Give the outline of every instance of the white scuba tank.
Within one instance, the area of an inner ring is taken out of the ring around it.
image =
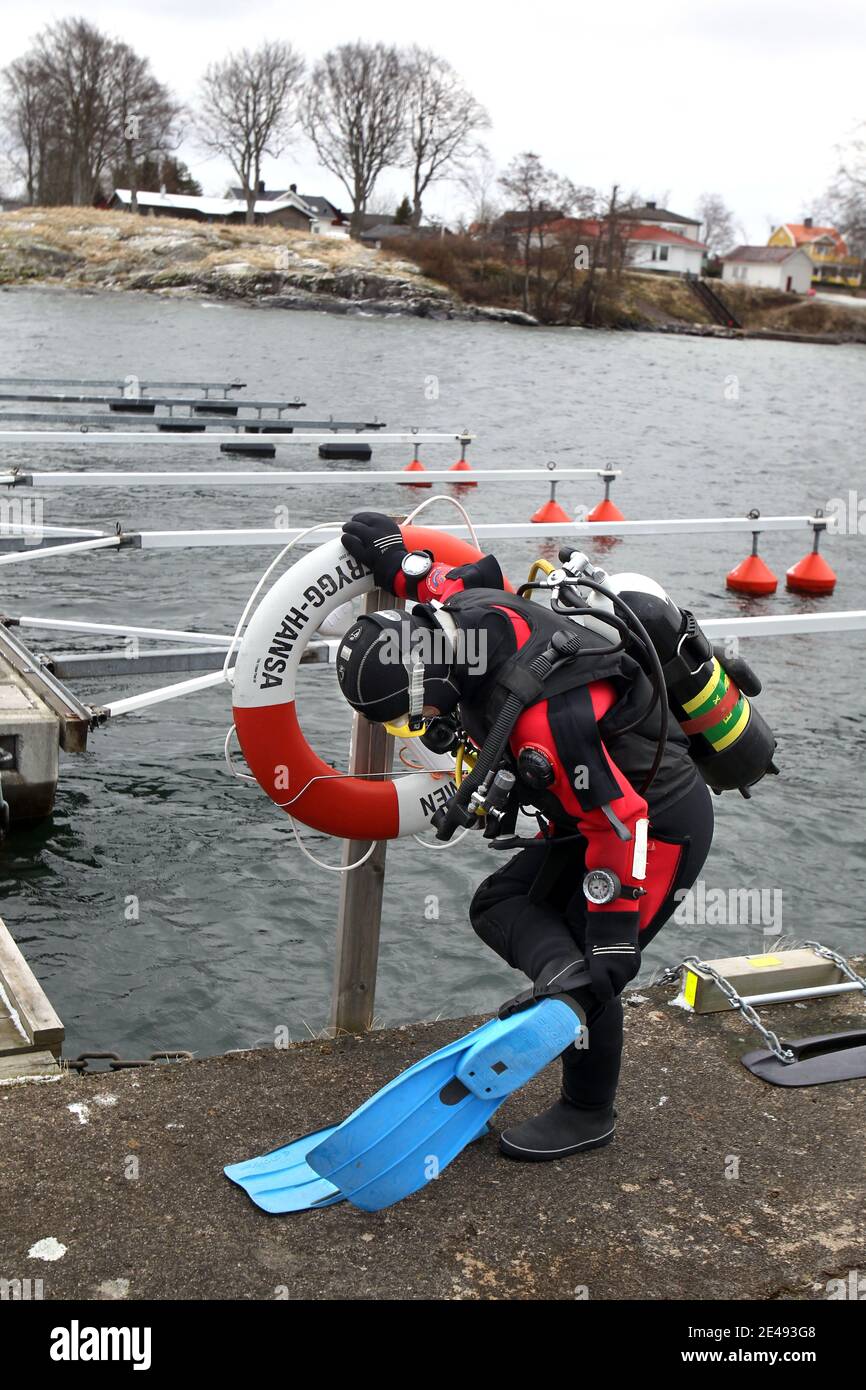
[[[634,572],[623,572],[611,575],[591,562],[585,554],[575,551],[569,561],[552,572],[548,577],[548,588],[535,591],[534,598],[550,607],[550,599],[563,575],[579,575],[584,569],[588,576],[618,595],[627,592],[652,594],[670,605],[672,601],[664,589],[651,577]],[[595,631],[615,642],[619,640],[618,630],[612,625],[604,622],[604,615],[613,613],[613,606],[610,600],[589,586],[571,586],[570,591],[582,605],[593,610],[595,617],[584,614],[574,616],[572,621]]]

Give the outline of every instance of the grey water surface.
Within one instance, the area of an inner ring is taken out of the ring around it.
[[[628,518],[807,513],[866,485],[863,451],[866,381],[864,348],[562,330],[278,311],[179,299],[27,289],[0,293],[0,375],[245,379],[250,397],[303,396],[309,417],[384,417],[391,427],[473,431],[470,460],[478,466],[559,465],[623,468],[614,496]],[[1,849],[0,910],[68,1027],[67,1053],[107,1048],[129,1056],[174,1046],[205,1054],[272,1040],[277,1027],[300,1039],[327,1024],[339,881],[298,853],[286,819],[259,790],[228,777],[222,755],[231,702],[222,687],[121,719],[93,736],[86,756],[65,756],[53,819],[13,838]],[[763,782],[750,803],[730,794],[717,801],[717,839],[703,875],[706,889],[763,891],[762,920],[669,924],[646,953],[645,970],[695,952],[716,955],[761,950],[773,936],[816,937],[849,953],[863,947],[864,717],[862,634],[750,640],[742,648],[766,681],[760,707],[778,734],[781,777]],[[474,937],[466,915],[473,887],[501,861],[474,839],[436,853],[410,839],[389,845],[376,1021],[389,1024],[490,1009],[514,989],[517,978]],[[1,611],[229,632],[275,548],[197,548],[80,554],[3,567]],[[299,470],[292,489],[94,489],[44,492],[45,521],[133,530],[271,526],[287,504],[291,526],[342,518],[369,505],[398,511],[428,494],[351,482],[325,489],[304,482],[303,468],[322,467],[309,445],[279,453],[275,466]],[[826,538],[823,549],[840,579],[833,599],[803,599],[780,590],[773,598],[748,602],[725,591],[724,575],[749,549],[745,536],[640,537],[592,552],[606,568],[648,572],[703,617],[866,607],[864,537],[856,534]],[[47,440],[38,446],[2,446],[1,466],[163,469],[239,466],[202,447],[71,449]],[[306,731],[319,752],[345,757],[349,722],[331,668],[304,668],[298,697]],[[477,521],[526,521],[547,494],[542,480],[482,487],[460,494]],[[805,532],[765,535],[761,554],[780,576],[810,546]],[[138,677],[82,683],[79,694],[96,703],[164,683],[173,677]],[[494,547],[511,579],[520,582],[542,545],[527,539]],[[592,479],[560,485],[561,500],[570,508],[597,501],[600,486]],[[119,646],[110,637],[86,643],[38,634],[42,650]],[[374,449],[374,466],[399,467],[411,457],[405,445]],[[339,845],[309,831],[304,840],[317,856],[338,863]],[[421,455],[430,464],[454,461],[454,449],[429,446]],[[454,520],[442,503],[431,519]]]

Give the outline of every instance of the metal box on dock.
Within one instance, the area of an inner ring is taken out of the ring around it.
[[[832,961],[822,958],[810,949],[803,948],[713,960],[709,962],[734,988],[741,997],[745,997],[832,985],[840,981],[840,971]],[[697,966],[689,965],[684,969],[683,988],[683,1003],[696,1013],[702,1014],[730,1009],[731,1005],[713,978]]]

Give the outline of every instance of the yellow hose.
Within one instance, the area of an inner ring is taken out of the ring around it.
[[[456,757],[455,768],[455,784],[459,788],[463,779],[465,766],[467,770],[471,771],[474,767],[477,755],[469,752],[466,743],[461,743],[458,748]]]
[[[527,582],[530,583],[534,582],[538,575],[541,573],[548,575],[554,572],[555,566],[549,561],[543,558],[538,558],[532,564],[529,571]]]

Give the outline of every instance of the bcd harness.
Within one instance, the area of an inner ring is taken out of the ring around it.
[[[466,589],[433,606],[439,624],[453,637],[461,624],[471,625],[473,610],[484,614],[496,609],[525,623],[529,634],[516,652],[481,685],[479,701],[462,697],[458,708],[465,733],[479,749],[474,768],[453,797],[432,819],[439,839],[448,840],[458,826],[474,825],[479,814],[487,815],[485,833],[490,839],[513,828],[520,798],[516,775],[507,767],[509,738],[521,713],[536,702],[604,680],[612,681],[620,698],[597,722],[588,695],[553,707],[550,720],[552,731],[579,741],[587,768],[586,787],[574,789],[583,810],[601,808],[622,839],[631,837],[609,806],[621,793],[606,761],[602,739],[613,746],[631,734],[656,742],[656,756],[639,792],[645,794],[662,764],[667,743],[669,707],[687,738],[691,760],[714,791],[739,788],[743,795],[767,772],[774,773],[775,738],[748,698],[762,687],[747,664],[739,658],[727,662],[741,683],[737,684],[690,612],[678,608],[670,599],[639,591],[616,593],[600,581],[608,578],[567,547],[559,555],[566,568],[558,573],[560,585],[549,609],[527,599],[524,594],[550,585],[527,583],[516,596],[490,588]],[[618,642],[572,620],[586,615],[597,620],[600,612],[585,606],[586,591],[607,603],[603,622],[620,637]],[[529,761],[516,769],[537,793],[543,786],[543,767],[532,768]],[[453,722],[435,719],[426,741],[443,752],[450,743],[434,725]]]
[[[622,731],[638,726],[651,712],[661,697],[665,705],[662,727],[666,727],[666,703],[660,669],[648,683],[640,664],[624,650],[629,632],[617,643],[523,597],[492,589],[471,589],[452,595],[437,612],[447,625],[471,625],[473,615],[499,611],[525,624],[529,632],[518,651],[480,683],[479,698],[461,698],[459,709],[463,729],[479,749],[476,764],[447,805],[435,814],[433,821],[439,839],[449,839],[457,827],[475,825],[479,813],[487,815],[485,833],[490,839],[513,828],[520,796],[514,772],[502,765],[509,760],[508,741],[519,716],[531,705],[569,691],[586,691],[584,698],[561,703],[560,717],[571,726],[560,731],[578,739],[587,773],[584,787],[574,789],[583,810],[601,807],[621,839],[632,838],[609,804],[621,794],[606,758],[599,728],[586,687],[597,681],[610,680],[621,695],[612,711],[622,721],[624,703],[631,714]],[[636,690],[650,693],[635,718],[633,697]],[[637,633],[641,625],[634,619],[637,644],[645,651],[651,644]],[[556,719],[550,721],[556,738]]]

